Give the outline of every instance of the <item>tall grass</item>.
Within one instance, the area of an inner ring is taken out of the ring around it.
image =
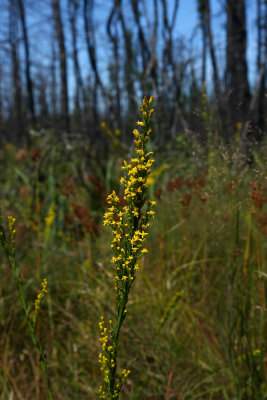
[[[254,152],[254,165],[233,173],[230,152],[217,141],[215,148],[211,137],[209,145],[209,162],[197,144],[192,155],[187,140],[180,137],[168,145],[165,153],[154,147],[156,173],[149,182],[148,192],[152,200],[157,199],[157,215],[150,228],[145,266],[140,258],[138,278],[132,286],[128,302],[127,323],[121,326],[119,360],[120,370],[131,370],[120,393],[121,399],[141,400],[152,399],[255,400],[267,398],[266,312],[267,290],[266,264],[267,242],[266,220],[267,215],[266,161],[263,150]],[[36,142],[34,150],[22,150],[10,145],[0,151],[0,166],[1,204],[5,220],[10,214],[16,218],[16,258],[24,283],[25,297],[34,310],[34,301],[40,292],[41,278],[48,278],[48,292],[40,307],[36,327],[37,340],[44,346],[54,400],[98,398],[97,388],[104,383],[99,366],[99,316],[104,313],[106,320],[116,320],[117,315],[113,305],[114,274],[109,260],[113,257],[111,246],[112,234],[101,225],[107,196],[114,189],[120,198],[124,195],[118,184],[122,159],[129,157],[126,153],[121,156],[112,145],[109,154],[102,158],[86,157],[80,145],[73,140],[70,144],[70,153],[66,153],[63,144],[54,142],[50,145],[41,136]],[[16,285],[6,258],[1,255],[0,308],[1,329],[0,346],[0,399],[41,400],[47,398],[46,383],[41,373],[38,352],[33,349]],[[36,148],[40,150],[36,164]]]

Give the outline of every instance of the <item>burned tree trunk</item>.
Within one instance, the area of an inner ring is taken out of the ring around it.
[[[31,68],[30,53],[28,33],[26,24],[26,20],[24,2],[23,0],[18,0],[18,6],[20,14],[20,18],[22,27],[23,34],[23,38],[25,53],[25,68],[27,88],[27,107],[29,112],[31,116],[31,121],[33,126],[35,126],[35,108],[33,90],[33,85],[31,75]]]
[[[72,0],[68,0],[68,4],[69,18],[71,30],[72,48],[72,55],[74,66],[75,81],[76,85],[75,100],[75,111],[77,118],[78,123],[82,115],[82,111],[84,107],[85,98],[85,94],[84,89],[78,56],[77,37],[77,15],[79,4],[79,2]]]
[[[68,89],[67,68],[67,61],[66,56],[65,43],[63,29],[61,15],[60,11],[59,0],[52,0],[53,11],[56,31],[59,48],[60,56],[60,66],[61,88],[61,112],[63,120],[63,125],[65,129],[68,133],[70,129],[69,116]]]
[[[24,126],[23,110],[22,101],[22,87],[21,82],[19,61],[18,54],[18,12],[17,5],[14,0],[10,0],[9,5],[9,37],[11,50],[12,70],[12,86],[14,118],[14,133],[13,138],[17,143],[21,142],[24,136],[25,131]]]
[[[245,8],[245,4],[244,0],[226,0],[227,14],[227,55],[226,78],[226,88],[228,92],[228,107],[231,125],[235,128],[235,124],[238,122],[244,122],[249,105],[250,98],[250,94],[248,80],[248,73],[246,57],[247,35]]]

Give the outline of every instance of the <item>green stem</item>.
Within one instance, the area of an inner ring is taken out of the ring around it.
[[[16,264],[14,243],[12,241],[11,247],[13,248],[9,249],[7,245],[4,249],[7,256],[8,261],[12,270],[14,274],[16,284],[19,294],[20,300],[22,304],[26,319],[27,324],[32,342],[34,346],[38,353],[40,359],[40,363],[46,385],[47,392],[47,396],[48,400],[53,400],[53,398],[49,382],[47,371],[47,367],[46,356],[44,355],[44,351],[37,339],[34,327],[34,325],[29,318],[29,312],[27,307],[26,298],[23,287],[21,281],[19,270]]]

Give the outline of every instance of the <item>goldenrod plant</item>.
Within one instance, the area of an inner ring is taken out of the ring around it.
[[[18,265],[17,266],[15,251],[15,235],[16,231],[14,228],[15,222],[15,218],[11,216],[8,216],[8,229],[5,229],[1,212],[0,213],[0,241],[14,276],[20,299],[24,313],[32,343],[38,354],[40,361],[40,363],[46,385],[47,393],[47,397],[49,400],[53,400],[52,392],[51,391],[47,373],[47,365],[46,354],[40,342],[36,333],[36,323],[41,303],[47,291],[47,279],[43,278],[41,292],[38,294],[33,306],[27,301]]]
[[[151,106],[153,101],[153,96],[149,99],[144,96],[143,103],[140,108],[144,121],[138,121],[137,125],[141,127],[142,133],[135,129],[133,131],[136,155],[128,164],[125,160],[123,168],[126,175],[119,180],[124,187],[124,194],[122,202],[114,191],[107,197],[109,208],[104,217],[104,224],[111,227],[113,237],[111,247],[113,254],[112,261],[115,271],[115,282],[117,317],[115,321],[109,320],[109,330],[105,325],[103,315],[99,324],[101,336],[100,340],[102,349],[99,355],[99,361],[104,377],[104,385],[99,387],[99,399],[118,400],[124,382],[131,371],[123,368],[119,373],[118,363],[119,337],[121,328],[127,314],[127,307],[128,297],[138,269],[138,261],[148,250],[143,246],[148,233],[149,221],[154,215],[153,207],[157,202],[146,199],[147,180],[154,162],[151,152],[147,152],[147,143],[151,132],[150,125],[150,120],[154,110]]]

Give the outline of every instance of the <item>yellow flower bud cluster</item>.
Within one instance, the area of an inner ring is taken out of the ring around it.
[[[124,369],[122,372],[122,378],[125,380],[127,378],[131,371],[129,370]]]
[[[42,291],[38,294],[36,299],[35,302],[35,308],[36,312],[38,312],[40,307],[40,304],[42,300],[47,292],[47,280],[48,279],[44,278],[41,285],[42,287]]]
[[[109,338],[112,338],[113,332],[113,327],[111,319],[109,322],[110,326],[109,331],[104,325],[104,320],[103,315],[99,323],[100,335],[101,335],[100,340],[102,351],[99,355],[100,370],[104,373],[104,381],[107,387],[110,380],[111,372],[116,367],[114,347]],[[99,399],[105,399],[105,392],[101,386],[99,389]]]
[[[16,231],[14,228],[13,230],[16,219],[14,217],[10,216],[8,216],[8,224],[10,232],[10,237],[12,245],[13,244],[12,248],[13,247],[12,251],[14,254],[14,250],[15,250],[13,246],[14,246],[15,239],[15,235]]]
[[[10,216],[8,216],[8,225],[11,232],[13,231],[13,229],[16,219],[14,217]]]
[[[104,375],[104,380],[106,391],[101,385],[98,393],[100,399],[106,399],[106,394],[108,394],[108,398],[117,399],[123,384],[130,373],[130,370],[123,369],[120,378],[118,375],[118,381],[115,385],[111,394],[109,384],[111,379],[112,371],[116,370],[115,353],[114,346],[110,342],[113,335],[113,327],[111,319],[109,322],[110,326],[109,331],[104,325],[104,319],[102,315],[99,325],[101,335],[100,340],[102,351],[99,355],[100,368]]]

